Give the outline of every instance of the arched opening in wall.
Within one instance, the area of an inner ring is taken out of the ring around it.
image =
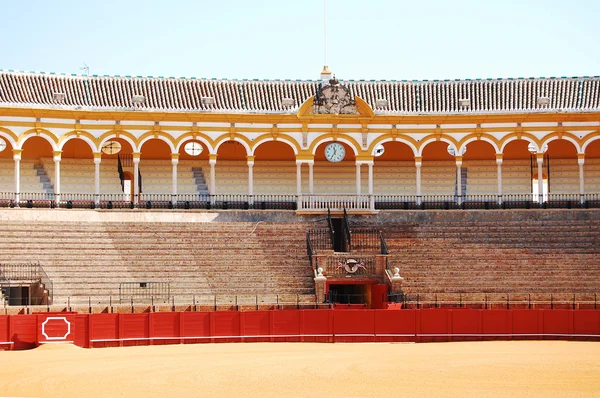
[[[53,158],[53,150],[51,145],[46,139],[39,136],[32,136],[27,138],[22,147],[20,167],[20,182],[21,200],[32,199],[39,199],[39,194],[54,194],[55,179],[55,164]]]
[[[7,139],[0,137],[0,177],[0,192],[8,194],[7,196],[2,198],[8,200],[14,197],[12,194],[15,190],[15,185],[14,180],[15,172],[13,156],[14,156],[13,147]]]
[[[247,158],[248,154],[245,147],[239,142],[233,140],[229,140],[222,143],[217,150],[217,162],[215,166],[215,192],[211,192],[212,194],[227,195],[246,195],[248,192],[248,173]],[[237,196],[230,196],[234,198]]]
[[[133,149],[129,142],[120,138],[111,138],[102,144],[101,153],[100,176],[100,194],[108,194],[111,199],[115,194],[120,200],[120,195],[124,195],[122,200],[129,202],[133,196],[133,161],[132,157]]]
[[[277,141],[268,141],[260,144],[254,151],[254,164],[253,169],[254,195],[295,195],[296,191],[296,171],[295,154],[291,146],[285,142]]]
[[[551,199],[566,200],[575,195],[579,194],[579,170],[577,149],[573,143],[564,139],[557,139],[548,143],[544,159],[545,163],[546,187],[547,194],[549,194]],[[533,193],[537,194],[534,188]],[[534,183],[535,186],[537,180]]]
[[[457,189],[457,182],[455,157],[448,152],[449,144],[442,141],[435,141],[427,143],[422,152],[421,183],[421,191],[424,196],[428,195],[443,196],[449,199],[455,196]],[[423,199],[427,202],[427,197]],[[439,201],[439,198],[434,199]]]
[[[503,196],[505,200],[529,200],[531,197],[533,177],[532,168],[532,156],[528,148],[530,141],[519,139],[510,142],[503,148],[502,179],[502,184]]]
[[[138,183],[140,195],[140,200],[158,200],[169,201],[172,192],[173,180],[171,157],[171,150],[168,144],[164,141],[157,138],[153,138],[143,143],[140,149],[140,162],[138,166]],[[185,182],[182,182],[182,188],[185,189]]]
[[[328,141],[320,144],[316,149],[314,160],[313,175],[313,192],[316,194],[355,194],[357,185],[356,181],[356,167],[355,165],[356,157],[353,150],[348,144],[338,141]],[[310,192],[310,187],[309,170],[307,166],[302,166],[302,192]]]
[[[191,139],[182,143],[179,149],[179,160],[177,172],[178,178],[178,193],[186,199],[196,200],[194,196],[209,194],[208,181],[208,177],[210,173],[208,160],[209,151],[205,144],[197,140]]]
[[[93,151],[87,142],[79,138],[72,138],[63,145],[60,164],[60,168],[61,200],[78,200],[95,193],[95,166],[93,160]]]
[[[464,194],[476,199],[483,196],[496,198],[498,192],[497,185],[497,175],[496,152],[491,143],[483,140],[478,140],[467,143],[466,150],[463,154],[463,163],[461,168],[462,180],[462,189]]]
[[[414,155],[413,151],[410,146],[402,142],[396,141],[390,141],[380,145],[375,148],[374,159],[374,194],[381,195],[392,195],[411,196],[416,194],[416,173]],[[362,187],[365,192],[368,186],[368,176],[365,171],[361,171],[362,181]],[[362,166],[361,169],[367,168]]]
[[[584,190],[586,194],[600,194],[600,139],[597,139],[588,145],[585,150],[584,177]]]

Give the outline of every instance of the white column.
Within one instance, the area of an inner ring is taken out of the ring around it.
[[[171,153],[172,173],[172,196],[171,201],[174,206],[177,203],[178,185],[178,168],[179,154],[175,153]]]
[[[98,206],[100,202],[100,173],[101,157],[101,153],[94,153],[95,175],[95,200],[96,206]]]
[[[13,157],[15,164],[14,174],[15,186],[15,207],[19,207],[20,199],[20,165],[21,155],[22,149],[14,149],[13,152]]]
[[[301,194],[301,189],[302,185],[301,178],[302,178],[301,173],[301,169],[302,163],[297,161],[296,164],[296,180],[297,195],[300,196]]]
[[[416,205],[420,205],[422,200],[421,195],[422,197],[421,190],[421,172],[422,158],[420,157],[415,157],[416,177]]]
[[[538,178],[538,201],[540,204],[543,203],[543,153],[538,153],[537,156],[538,174],[537,172]]]
[[[254,156],[247,156],[248,174],[248,196],[249,194],[248,202],[249,204],[253,204],[253,197],[254,193],[253,186],[253,174]]]
[[[308,161],[309,173],[309,192],[311,195],[314,194],[314,173],[313,169],[314,165],[314,161],[310,161],[309,163]]]
[[[585,156],[584,154],[583,154],[578,154],[579,176],[579,183],[580,203],[584,204],[585,198],[584,200],[585,191],[584,168]]]
[[[359,195],[361,194],[361,164],[363,163],[357,162],[356,163],[356,194]]]
[[[462,161],[462,156],[457,156],[455,157],[456,165],[456,170],[457,176],[456,174],[457,188],[457,204],[461,206],[463,200],[462,195],[462,175],[461,171]]]
[[[218,155],[211,155],[213,154],[209,155],[210,175],[210,188],[209,186],[210,202],[212,204],[214,204],[215,200],[216,190],[216,177],[215,166],[217,161],[216,156]]]
[[[139,203],[139,198],[140,194],[139,189],[139,171],[140,153],[133,153],[133,158],[134,172],[133,170],[134,178],[134,197],[133,202],[135,203]]]
[[[502,165],[503,161],[502,154],[497,154],[496,156],[497,170],[497,183],[498,201],[498,205],[502,205]]]
[[[301,178],[301,168],[302,164],[300,161],[296,161],[296,179],[297,199],[297,208],[298,210],[302,209],[301,204],[302,206],[301,193],[301,189],[302,185]]]
[[[54,188],[55,198],[55,202],[58,208],[60,201],[61,188],[60,177],[60,164],[62,151],[53,151],[53,155],[54,155],[53,159],[55,164],[55,181]]]
[[[367,163],[368,167],[368,189],[370,205],[370,209],[375,210],[374,199],[373,193],[374,194],[373,173],[373,168],[374,164],[373,161],[371,161]]]

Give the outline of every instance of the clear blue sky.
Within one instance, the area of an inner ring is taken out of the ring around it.
[[[91,74],[162,76],[190,76],[212,78],[317,79],[324,63],[323,0],[188,0],[118,0],[27,0],[0,0],[0,68],[52,72],[79,73],[84,62],[89,65]],[[340,79],[423,79],[600,75],[600,0],[498,0],[412,0],[328,0],[328,64]]]

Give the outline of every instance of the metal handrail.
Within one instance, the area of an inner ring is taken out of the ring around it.
[[[329,231],[330,232],[331,248],[335,250],[335,230],[334,230],[332,221],[330,209],[328,207],[327,212],[327,219]]]
[[[332,209],[330,199],[343,196],[350,201],[358,201],[362,205],[352,208],[345,204],[343,209],[352,210],[426,210],[501,209],[571,208],[600,208],[600,193],[544,194],[540,201],[538,195],[529,193],[511,194],[451,195],[367,195],[336,194],[293,195],[210,194],[206,193],[186,194],[151,194],[143,193],[135,197],[123,193],[105,194],[63,192],[59,194],[38,192],[0,192],[0,207],[16,207],[53,208],[57,207],[117,209],[134,208],[216,209],[261,210],[297,210],[299,199],[303,199],[301,210],[321,210]]]
[[[382,232],[380,231],[379,233],[381,249],[381,254],[386,255],[390,254],[389,253],[387,245],[384,237]]]
[[[346,241],[347,247],[347,252],[352,252],[352,237],[350,228],[349,224],[348,215],[345,207],[343,210],[344,229],[344,233]]]

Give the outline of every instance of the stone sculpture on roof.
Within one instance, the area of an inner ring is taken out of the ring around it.
[[[358,114],[355,100],[346,86],[340,84],[338,80],[334,76],[325,87],[320,83],[314,96],[313,109],[313,114]]]

